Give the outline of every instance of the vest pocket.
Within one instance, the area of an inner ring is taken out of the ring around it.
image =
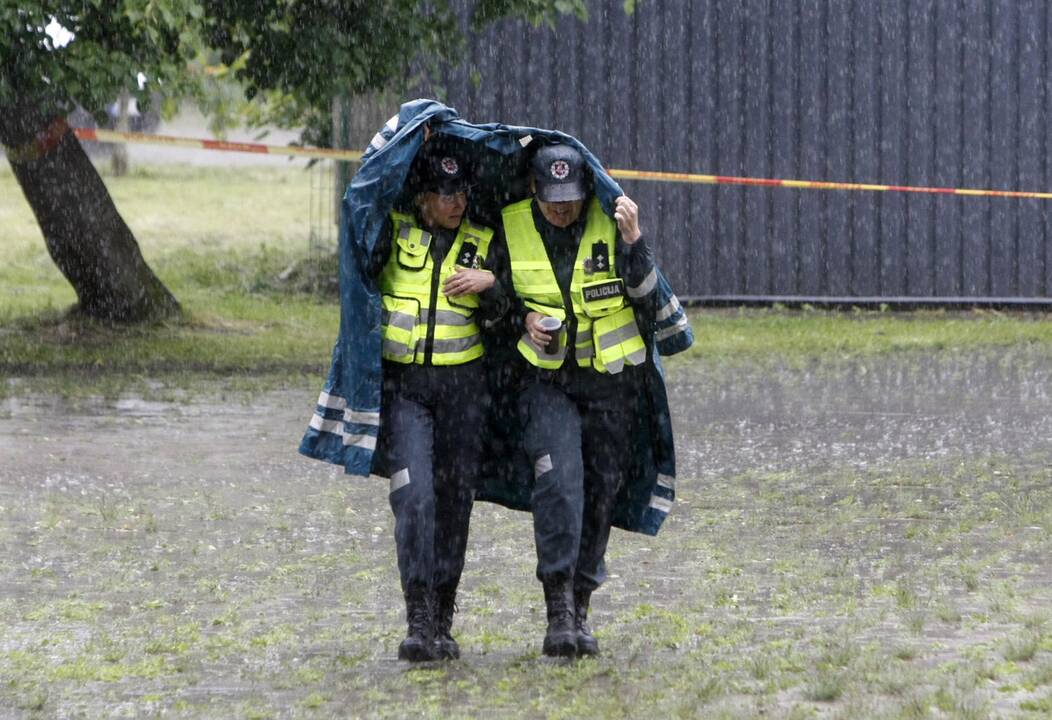
[[[395,237],[398,248],[397,256],[399,264],[406,268],[417,270],[424,267],[427,260],[430,241],[430,235],[416,228],[411,228],[407,234],[404,229]]]
[[[631,306],[626,306],[620,311],[595,320],[592,325],[592,336],[595,353],[593,364],[596,370],[613,374],[620,373],[626,364],[635,366],[643,364],[646,359],[646,348],[637,326],[634,312]]]
[[[621,309],[624,305],[625,288],[622,278],[613,278],[582,284],[579,291],[578,300],[580,306],[589,318],[602,318]]]
[[[472,314],[474,310],[479,307],[479,302],[478,295],[474,294],[469,294],[456,297],[446,297],[445,299],[448,304],[453,307],[468,315]]]
[[[406,364],[414,361],[416,345],[419,337],[418,330],[419,301],[415,299],[383,294],[382,299],[381,332],[382,342],[382,357],[387,360]]]

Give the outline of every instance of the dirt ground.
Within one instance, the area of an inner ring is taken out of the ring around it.
[[[602,655],[596,660],[554,663],[538,655],[545,622],[541,590],[534,577],[530,517],[485,503],[476,506],[456,630],[464,659],[412,668],[394,659],[403,628],[386,486],[295,454],[320,387],[231,393],[216,384],[180,400],[160,387],[156,397],[74,400],[34,394],[30,386],[12,380],[0,405],[0,717],[740,717],[931,718],[1047,717],[1052,711],[1052,464],[1052,360],[1037,350],[1023,348],[971,354],[910,355],[781,366],[672,361],[668,367],[679,462],[676,506],[657,538],[614,531],[608,557],[612,576],[593,601]]]

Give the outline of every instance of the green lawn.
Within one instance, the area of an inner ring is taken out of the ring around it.
[[[135,233],[147,261],[180,300],[188,314],[186,320],[148,328],[112,327],[70,317],[64,311],[76,300],[71,288],[50,260],[34,217],[8,168],[0,172],[0,288],[0,366],[13,376],[137,374],[160,375],[309,372],[314,375],[324,372],[338,326],[338,307],[330,299],[316,296],[278,279],[282,270],[309,257],[310,177],[301,168],[248,168],[226,169],[165,166],[138,168],[125,178],[104,177],[120,212]]]
[[[690,356],[733,359],[745,357],[799,361],[817,357],[864,356],[915,350],[931,352],[989,348],[1025,344],[1052,344],[1052,325],[1048,315],[1037,313],[1005,313],[987,310],[890,312],[856,310],[849,312],[821,311],[810,309],[796,311],[774,308],[694,312],[692,318],[696,341]]]

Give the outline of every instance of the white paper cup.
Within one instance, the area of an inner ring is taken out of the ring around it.
[[[551,339],[544,349],[546,354],[551,355],[557,354],[559,350],[562,325],[562,321],[557,318],[549,316],[543,316],[538,323],[545,332],[551,335]]]

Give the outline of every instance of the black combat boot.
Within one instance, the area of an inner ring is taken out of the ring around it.
[[[434,599],[434,633],[435,653],[436,659],[458,659],[460,655],[459,646],[451,634],[454,613],[458,610],[455,601],[456,592],[454,591],[437,592]]]
[[[577,654],[581,656],[593,656],[598,654],[599,650],[598,643],[587,624],[587,617],[591,592],[578,590],[574,594],[574,600],[576,643]]]
[[[406,660],[410,662],[420,662],[434,659],[434,647],[432,614],[427,591],[410,591],[405,594],[407,629],[406,637],[399,646],[398,656],[400,660]]]
[[[574,619],[573,596],[572,585],[570,580],[556,583],[544,583],[544,590],[548,625],[543,644],[543,653],[548,656],[559,657],[575,657],[577,650],[576,633]]]

